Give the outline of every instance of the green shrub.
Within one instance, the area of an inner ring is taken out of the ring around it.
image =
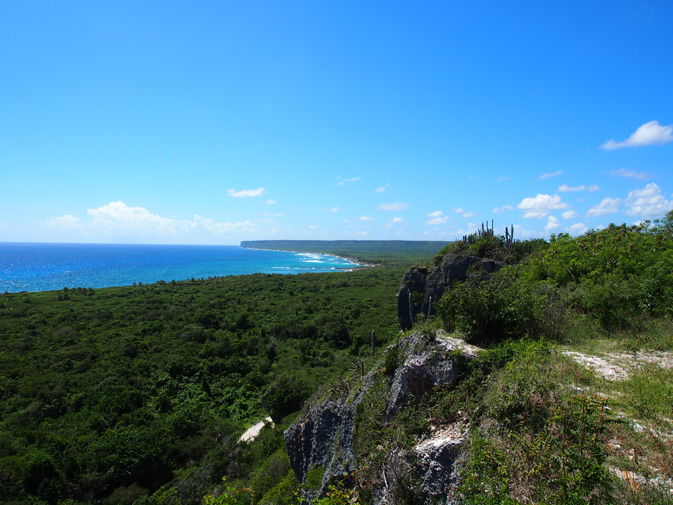
[[[548,302],[546,293],[540,293],[523,285],[518,279],[516,270],[507,267],[487,281],[467,281],[447,290],[437,305],[437,310],[448,330],[457,329],[464,334],[467,342],[482,345],[487,345],[513,338],[518,338],[528,335],[535,338],[539,333]]]

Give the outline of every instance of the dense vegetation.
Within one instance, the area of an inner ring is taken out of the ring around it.
[[[381,346],[396,335],[395,295],[403,270],[392,268],[372,268],[354,272],[292,276],[259,274],[103,289],[66,289],[56,292],[9,294],[0,296],[0,333],[3,347],[0,357],[0,503],[55,503],[68,499],[76,502],[131,503],[155,493],[154,502],[165,502],[169,496],[183,504],[200,503],[205,493],[225,475],[231,482],[246,482],[257,462],[282,448],[282,430],[266,430],[253,445],[236,444],[244,428],[270,414],[277,423],[300,407],[319,385],[363,355],[369,355],[372,329]],[[276,456],[287,474],[287,456]]]
[[[263,241],[247,241],[241,242],[241,247],[301,252],[316,252],[350,258],[358,262],[389,266],[406,267],[415,263],[424,264],[431,258],[444,246],[446,242],[430,241],[402,241],[398,240],[380,241],[340,240],[333,241],[316,240],[267,240]]]
[[[673,371],[652,364],[636,370],[627,380],[609,383],[561,352],[570,343],[573,350],[588,347],[594,351],[673,350],[673,212],[663,220],[636,226],[613,226],[575,238],[565,235],[553,236],[549,242],[541,240],[511,243],[492,235],[448,245],[435,259],[436,265],[446,253],[471,254],[498,259],[509,265],[490,280],[463,283],[448,291],[439,305],[439,321],[420,321],[412,331],[421,333],[426,342],[432,341],[441,327],[459,337],[486,347],[475,359],[466,359],[458,350],[453,356],[459,379],[455,388],[438,388],[410,406],[390,422],[384,422],[386,399],[394,371],[405,359],[393,345],[376,365],[375,383],[357,410],[355,434],[358,470],[330,492],[319,504],[370,503],[378,488],[392,486],[394,504],[421,503],[420,483],[414,471],[413,447],[437,428],[469,423],[470,438],[462,465],[460,487],[454,491],[459,502],[478,504],[547,503],[564,504],[602,503],[673,504],[666,479],[673,479],[673,406]],[[298,504],[302,487],[311,489],[322,474],[320,468],[314,468],[300,488],[291,472],[266,494],[253,480],[249,489],[230,487],[208,501],[214,504]],[[349,374],[341,384],[344,395],[357,385],[357,374]],[[379,470],[388,468],[388,482],[383,482]]]
[[[345,395],[370,368],[378,370],[374,389],[355,417],[358,467],[352,486],[337,487],[321,503],[370,503],[377,485],[375,473],[392,450],[410,449],[435,427],[470,422],[471,441],[466,449],[458,498],[467,503],[673,503],[664,487],[618,480],[607,466],[673,480],[673,441],[655,433],[673,433],[673,372],[651,364],[620,383],[609,384],[561,353],[564,347],[615,350],[673,350],[673,212],[663,220],[636,226],[612,226],[574,238],[564,234],[544,240],[508,243],[495,235],[449,245],[440,253],[479,254],[510,264],[487,282],[466,282],[448,290],[438,306],[439,318],[416,327],[430,342],[440,328],[486,348],[475,360],[454,353],[459,381],[454,388],[439,388],[408,408],[391,423],[383,423],[384,397],[394,371],[404,358],[393,345],[383,356],[370,355],[370,332],[375,329],[380,349],[397,339],[395,296],[404,268],[364,269],[349,273],[290,276],[255,275],[98,290],[83,289],[0,296],[0,329],[4,347],[0,360],[0,501],[15,503],[200,503],[205,498],[207,504],[297,504],[301,487],[291,471],[281,432],[314,391],[334,397]],[[401,461],[397,503],[419,503],[418,484],[410,463]],[[236,443],[243,429],[269,412],[279,426],[265,429],[251,444]],[[310,471],[303,487],[316,487],[323,475],[318,467]]]
[[[504,269],[489,282],[468,282],[448,291],[440,303],[439,310],[448,329],[459,329],[470,342],[485,344],[523,336],[552,338],[557,341],[595,337],[608,332],[632,332],[642,330],[653,318],[673,316],[673,239],[669,226],[670,218],[659,222],[629,227],[610,225],[608,229],[591,231],[580,237],[573,238],[566,234],[551,237],[550,242],[536,241],[525,245],[516,243],[512,251],[498,245],[497,237],[486,237],[469,247],[490,251],[490,257],[514,260],[525,257],[519,264]],[[459,249],[465,244],[457,243],[446,247],[447,252]],[[653,346],[670,346],[665,342],[655,342]]]

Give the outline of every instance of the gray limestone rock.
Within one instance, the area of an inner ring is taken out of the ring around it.
[[[319,466],[325,470],[319,490],[304,490],[304,498],[309,504],[324,495],[329,485],[358,469],[354,444],[356,409],[371,389],[382,367],[380,362],[362,381],[360,386],[348,399],[330,400],[324,401],[311,408],[303,418],[289,427],[284,434],[291,465],[299,482],[305,482],[308,471]],[[443,385],[454,385],[457,379],[455,367],[450,353],[457,345],[449,339],[433,339],[419,331],[403,338],[397,345],[404,362],[397,368],[387,391],[387,407],[382,420],[389,423],[409,402],[420,400],[434,388]],[[421,495],[430,499],[440,495],[456,482],[455,462],[465,437],[461,430],[448,433],[446,428],[408,453],[388,453],[386,466],[380,469],[382,483],[390,481],[390,472],[396,468],[410,468],[422,483]],[[386,483],[375,498],[375,503],[390,503],[390,493],[396,486],[391,482],[390,488]]]
[[[447,288],[451,288],[455,282],[463,282],[469,279],[487,280],[505,265],[498,261],[471,256],[464,256],[450,253],[444,256],[440,265],[433,268],[431,272],[424,268],[412,267],[405,275],[398,293],[398,319],[401,329],[405,331],[411,328],[416,317],[420,314],[424,317],[429,317],[435,314],[434,304],[441,298]]]

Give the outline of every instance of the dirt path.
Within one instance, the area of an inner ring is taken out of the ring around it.
[[[628,379],[630,373],[639,368],[644,364],[655,364],[664,368],[673,368],[673,353],[667,352],[650,352],[640,351],[632,353],[608,353],[601,356],[591,355],[573,351],[563,351],[563,353],[579,363],[591,369],[600,376],[608,380],[622,381]]]

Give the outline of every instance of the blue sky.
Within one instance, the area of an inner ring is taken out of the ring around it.
[[[451,1],[435,2],[162,2],[21,1],[0,3],[0,241],[231,244],[254,239],[379,239],[453,240],[494,218],[496,232],[513,223],[518,239],[567,232],[574,235],[615,222],[630,223],[661,217],[673,208],[673,2],[628,0],[548,2]]]

